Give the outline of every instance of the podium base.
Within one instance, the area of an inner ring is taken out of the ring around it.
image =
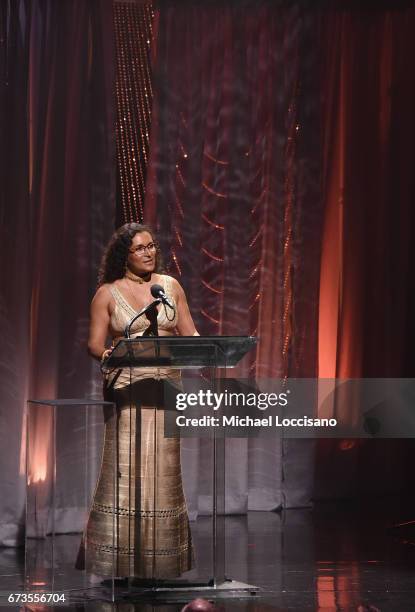
[[[130,585],[129,590],[121,589],[116,589],[115,596],[116,601],[121,600],[127,601],[132,599],[149,602],[154,601],[167,603],[172,602],[181,602],[185,603],[195,598],[200,597],[207,599],[231,599],[254,598],[258,596],[261,590],[259,587],[234,580],[226,579],[224,582],[214,585],[213,580],[206,584],[194,582],[178,581],[162,584],[155,584],[151,582],[146,586],[142,580],[140,585]]]

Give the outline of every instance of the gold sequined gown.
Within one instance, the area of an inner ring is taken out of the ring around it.
[[[173,578],[192,568],[193,552],[187,510],[182,484],[180,457],[180,440],[176,438],[164,438],[163,378],[180,381],[180,372],[170,368],[134,368],[131,372],[131,386],[129,369],[121,371],[105,397],[116,402],[117,416],[109,416],[106,420],[102,466],[77,563],[77,567],[102,576],[112,576],[112,564],[114,558],[114,575],[118,577],[131,576],[149,579]],[[136,313],[114,285],[110,289],[115,301],[115,309],[111,317],[111,327],[122,336],[126,325]],[[177,315],[169,322],[162,307],[158,315],[158,328],[171,331],[177,326]],[[150,322],[141,316],[132,327],[132,335],[141,335]],[[162,281],[166,293],[172,300],[171,277],[164,275]],[[114,468],[114,456],[116,472],[115,510],[112,476]],[[115,527],[114,542],[112,524],[115,511]]]

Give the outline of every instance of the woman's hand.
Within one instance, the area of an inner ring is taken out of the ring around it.
[[[112,348],[105,349],[102,354],[101,357],[101,363],[102,363],[110,356],[113,351],[114,347],[110,347]]]

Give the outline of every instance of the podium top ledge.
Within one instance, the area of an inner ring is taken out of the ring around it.
[[[210,367],[222,367],[231,368],[235,367],[248,351],[256,345],[258,338],[254,336],[180,336],[142,336],[126,339],[120,339],[115,346],[113,351],[102,364],[105,369],[140,367],[167,367],[180,369]]]

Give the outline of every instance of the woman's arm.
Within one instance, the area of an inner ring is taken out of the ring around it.
[[[185,293],[178,281],[174,279],[173,284],[178,313],[178,321],[176,329],[181,336],[200,336],[196,329],[189,309]]]
[[[107,287],[101,286],[97,291],[91,303],[90,314],[90,323],[88,345],[88,351],[90,355],[99,360],[101,360],[106,349],[105,344],[108,334],[110,319],[110,311],[109,307],[111,299],[111,295]]]

